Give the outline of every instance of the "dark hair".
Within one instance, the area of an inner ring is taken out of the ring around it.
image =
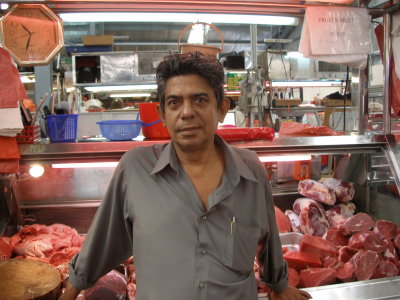
[[[202,77],[214,88],[217,101],[217,107],[220,107],[224,98],[224,73],[223,68],[219,61],[216,58],[209,55],[205,55],[198,51],[184,54],[174,54],[166,56],[163,61],[161,61],[156,70],[156,74],[158,89],[158,97],[161,107],[164,111],[165,105],[165,89],[167,80],[173,77],[183,75],[196,74]]]

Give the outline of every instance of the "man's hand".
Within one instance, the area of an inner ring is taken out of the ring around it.
[[[273,300],[305,300],[313,298],[310,294],[305,291],[300,290],[292,286],[288,286],[285,290],[279,293],[277,292],[272,292],[271,295],[270,299]]]

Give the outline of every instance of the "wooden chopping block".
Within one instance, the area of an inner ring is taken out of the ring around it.
[[[5,300],[24,300],[33,299],[48,300],[57,299],[61,281],[60,275],[57,269],[45,263],[39,261],[24,259],[9,259],[0,261],[0,299]]]

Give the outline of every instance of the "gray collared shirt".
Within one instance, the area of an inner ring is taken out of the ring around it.
[[[74,257],[70,265],[70,281],[77,289],[87,289],[99,278],[131,255],[135,256],[135,264],[138,300],[151,300],[172,299],[176,300],[225,299],[258,299],[253,266],[255,254],[259,258],[261,276],[272,290],[280,291],[287,287],[287,268],[282,256],[281,245],[276,225],[270,186],[266,178],[265,170],[254,152],[229,146],[217,135],[214,141],[223,147],[225,159],[225,168],[220,185],[208,198],[209,209],[205,210],[191,181],[180,165],[171,142],[167,144],[133,148],[124,155],[116,169],[104,199],[94,219],[81,252]]]

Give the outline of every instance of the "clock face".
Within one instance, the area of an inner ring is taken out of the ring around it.
[[[3,46],[16,60],[19,65],[27,66],[48,64],[63,46],[63,37],[62,22],[47,6],[40,4],[18,4],[11,9],[1,20],[1,25],[3,37]]]

